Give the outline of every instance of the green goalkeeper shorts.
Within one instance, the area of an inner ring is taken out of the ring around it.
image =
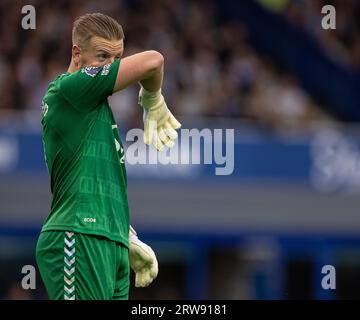
[[[128,248],[120,243],[112,241],[104,237],[70,232],[58,231],[45,231],[40,234],[37,245],[36,252],[36,259],[40,273],[49,297],[52,300],[124,300],[128,299],[130,280],[130,273]]]

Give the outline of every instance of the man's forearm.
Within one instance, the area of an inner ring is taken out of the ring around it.
[[[124,89],[130,85],[135,83],[139,83],[147,90],[152,92],[157,91],[161,88],[163,79],[164,62],[164,58],[161,53],[151,50],[135,54],[122,59],[121,60],[118,73],[113,91],[114,92]]]
[[[158,64],[155,69],[150,72],[149,71],[149,76],[145,79],[139,81],[142,87],[148,91],[154,92],[159,90],[162,86],[164,71],[164,61],[163,56],[159,54],[159,58]]]

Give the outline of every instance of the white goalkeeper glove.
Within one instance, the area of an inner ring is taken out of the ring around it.
[[[180,128],[181,125],[172,114],[168,108],[161,92],[161,89],[155,92],[151,92],[141,87],[139,94],[139,103],[144,109],[143,122],[144,120],[144,143],[149,145],[153,144],[157,150],[162,151],[165,145],[170,148],[174,147],[174,142],[178,135],[175,130]]]
[[[154,252],[151,247],[147,245],[138,239],[136,231],[130,226],[129,245],[129,253],[130,265],[135,273],[135,287],[146,287],[157,277],[158,273],[158,262]]]

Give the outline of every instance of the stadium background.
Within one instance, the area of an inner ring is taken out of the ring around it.
[[[71,45],[71,22],[80,14],[97,11],[109,14],[122,23],[125,33],[125,56],[146,49],[157,49],[164,55],[166,63],[164,89],[168,104],[186,128],[235,128],[234,173],[229,176],[215,176],[215,165],[143,165],[129,166],[129,199],[133,224],[143,240],[155,248],[160,264],[159,278],[145,290],[132,288],[129,297],[143,299],[359,299],[360,277],[360,216],[359,133],[358,122],[360,118],[360,2],[355,0],[337,1],[308,0],[210,1],[145,1],[131,0],[91,1],[20,1],[0,0],[0,299],[47,299],[39,274],[37,274],[37,290],[23,290],[20,285],[23,265],[35,265],[34,250],[41,225],[49,210],[50,198],[49,182],[44,162],[40,128],[41,98],[54,75],[65,72],[69,62]],[[124,141],[128,129],[142,127],[141,112],[137,104],[137,87],[133,86],[110,98]],[[337,30],[322,30],[321,25],[321,7],[326,4],[334,4],[337,12]],[[21,30],[21,7],[26,4],[35,5],[37,16],[36,30]],[[336,290],[324,290],[321,286],[323,265],[333,265],[336,269]]]

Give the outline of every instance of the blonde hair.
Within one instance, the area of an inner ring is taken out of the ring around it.
[[[85,49],[93,36],[97,36],[109,40],[120,40],[124,39],[124,35],[122,27],[116,20],[111,17],[101,13],[89,13],[91,14],[86,14],[79,17],[74,21],[72,32],[72,42]]]

